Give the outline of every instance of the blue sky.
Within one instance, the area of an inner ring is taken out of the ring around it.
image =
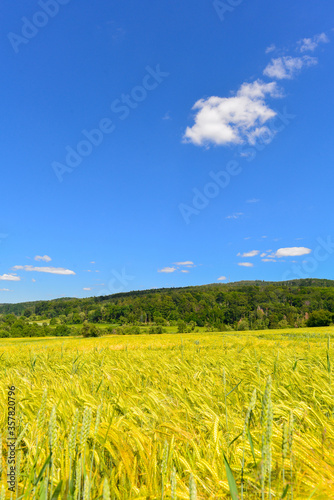
[[[138,2],[127,0],[120,2],[78,0],[1,1],[1,136],[0,303],[71,296],[82,297],[139,289],[243,280],[280,280],[301,277],[334,278],[333,189],[333,96],[334,61],[333,1],[300,1],[189,1]]]

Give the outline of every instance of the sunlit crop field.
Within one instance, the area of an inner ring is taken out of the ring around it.
[[[66,338],[0,340],[1,474],[0,498],[49,499],[220,499],[226,498],[261,499],[334,499],[334,397],[331,367],[334,363],[334,347],[329,339],[334,333],[334,328],[315,329],[127,336],[108,336],[96,339]],[[16,463],[16,485],[14,494],[7,490],[7,409],[8,387],[15,387]]]

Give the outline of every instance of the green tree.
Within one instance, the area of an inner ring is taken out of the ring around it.
[[[84,322],[81,332],[82,336],[87,338],[88,337],[97,337],[101,336],[101,330],[94,325],[89,325],[88,322]]]
[[[325,310],[318,310],[320,311],[315,311],[311,313],[307,321],[307,326],[310,327],[315,327],[328,326],[331,324],[332,318],[332,314]]]

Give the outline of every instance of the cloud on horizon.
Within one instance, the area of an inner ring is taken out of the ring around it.
[[[246,252],[242,254],[240,253],[237,254],[237,256],[244,257],[252,257],[256,256],[260,253],[259,250],[251,250],[253,251]]]
[[[284,248],[281,248],[276,251],[275,256],[280,258],[283,257],[292,257],[306,255],[311,253],[312,251],[311,249],[304,247],[288,247]]]
[[[13,274],[6,274],[0,275],[0,281],[20,281],[21,279],[21,277],[17,276],[17,274],[13,273],[15,274],[11,273]]]
[[[13,270],[23,270],[29,272],[40,272],[52,274],[63,275],[73,275],[77,274],[73,271],[68,269],[63,268],[47,267],[36,267],[29,265],[22,266],[18,265],[13,267]]]
[[[178,269],[175,267],[167,267],[163,268],[157,271],[160,273],[172,273],[176,271]]]

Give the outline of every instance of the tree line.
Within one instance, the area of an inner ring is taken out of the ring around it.
[[[100,334],[99,325],[110,325],[102,331],[117,334],[163,333],[167,327],[174,327],[176,332],[193,331],[199,328],[209,331],[277,329],[281,328],[313,326],[325,326],[331,324],[334,318],[334,281],[306,279],[279,283],[271,282],[243,282],[227,284],[217,284],[191,287],[138,291],[105,296],[80,299],[70,298],[14,304],[0,304],[0,337],[64,335],[82,334],[87,336]]]

